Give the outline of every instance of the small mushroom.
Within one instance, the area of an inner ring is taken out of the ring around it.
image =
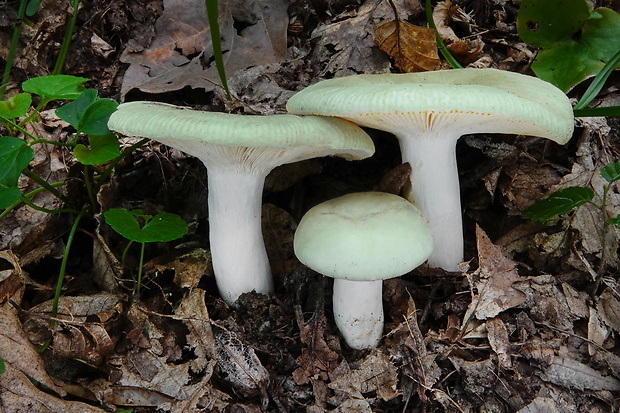
[[[384,322],[382,299],[382,280],[397,277],[413,270],[425,261],[431,253],[433,245],[429,224],[418,209],[405,199],[395,195],[379,192],[367,192],[350,194],[324,202],[310,209],[300,221],[294,237],[294,251],[299,260],[308,267],[326,276],[334,278],[333,293],[333,309],[335,322],[346,342],[351,348],[360,349],[376,347],[382,335]]]
[[[287,108],[290,113],[334,116],[350,120],[362,126],[379,129],[393,133],[399,140],[403,161],[411,164],[412,201],[426,216],[431,226],[436,247],[429,259],[429,265],[451,271],[458,271],[458,265],[463,259],[463,234],[459,184],[455,150],[457,139],[462,135],[474,133],[502,133],[530,135],[547,138],[562,145],[571,138],[574,124],[571,105],[565,94],[553,85],[534,77],[492,69],[473,69],[469,68],[420,73],[361,75],[324,80],[301,91],[288,100]]]
[[[249,116],[199,111],[167,104],[148,102],[122,103],[111,116],[108,125],[109,129],[125,135],[150,138],[199,158],[207,167],[210,244],[215,277],[221,297],[229,304],[233,304],[241,294],[252,291],[267,294],[273,291],[272,278],[261,229],[262,192],[266,175],[276,166],[311,158],[336,155],[349,159],[362,159],[373,155],[374,146],[369,136],[355,124],[339,119],[310,116],[281,115],[267,116]]]

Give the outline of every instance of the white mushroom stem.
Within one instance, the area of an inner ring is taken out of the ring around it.
[[[347,344],[352,348],[358,350],[372,348],[377,346],[382,336],[384,323],[384,316],[382,302],[382,280],[372,281],[353,281],[342,279],[334,279],[333,292],[333,311],[336,324]]]
[[[233,304],[241,294],[252,291],[259,293],[268,294],[274,291],[269,263],[262,235],[261,223],[262,192],[264,184],[264,176],[237,170],[233,168],[208,167],[208,204],[209,210],[210,244],[215,277],[221,297],[229,304]]]
[[[404,133],[396,134],[400,144],[403,162],[409,162],[412,168],[411,176],[412,192],[408,199],[423,212],[429,222],[434,241],[434,249],[428,260],[429,266],[442,268],[448,271],[458,271],[458,265],[463,259],[463,233],[459,181],[455,150],[457,141],[460,135],[452,136],[441,136],[432,131],[422,131],[415,129]]]

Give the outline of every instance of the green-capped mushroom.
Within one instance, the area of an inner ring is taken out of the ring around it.
[[[403,162],[411,163],[412,202],[421,209],[430,222],[436,246],[429,260],[429,265],[455,272],[463,258],[463,235],[459,183],[455,151],[457,139],[462,135],[476,133],[501,133],[529,135],[547,138],[562,145],[571,138],[574,124],[571,105],[565,94],[553,85],[534,77],[492,69],[473,69],[469,68],[420,73],[360,75],[332,79],[319,82],[299,92],[288,101],[287,108],[290,113],[340,117],[364,126],[392,132],[400,142]]]
[[[266,175],[276,166],[311,158],[334,155],[350,159],[361,159],[373,155],[374,147],[372,141],[362,129],[350,122],[326,117],[285,115],[262,116],[238,115],[200,111],[160,103],[146,102],[122,103],[110,118],[108,125],[110,129],[125,135],[151,138],[198,158],[206,165],[208,176],[208,199],[211,253],[216,281],[222,298],[231,305],[242,294],[248,292],[271,293],[273,289],[271,274],[261,230],[262,192]]]

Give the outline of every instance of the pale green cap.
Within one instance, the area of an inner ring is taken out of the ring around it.
[[[461,135],[472,133],[509,133],[544,137],[561,144],[565,143],[572,137],[574,118],[571,104],[564,92],[547,82],[534,77],[513,72],[490,69],[465,68],[418,73],[357,75],[321,81],[298,92],[287,102],[287,109],[290,113],[342,117],[360,125],[396,133],[415,127],[424,130],[444,130],[457,131]]]
[[[294,239],[294,250],[297,257],[302,263],[321,274],[335,278],[360,281],[368,281],[388,279],[408,273],[426,261],[433,249],[433,243],[429,224],[421,213],[415,206],[399,196],[380,192],[363,192],[350,194],[324,202],[310,209],[303,217],[296,231]]]
[[[150,138],[197,156],[202,151],[201,144],[208,144],[232,147],[263,148],[277,148],[284,149],[307,145],[309,154],[329,154],[338,155],[348,159],[361,159],[371,156],[374,152],[374,145],[371,139],[363,130],[353,123],[339,119],[315,116],[277,115],[266,116],[256,115],[241,115],[203,111],[161,103],[139,101],[120,104],[109,120],[108,126],[111,130],[129,136]]]

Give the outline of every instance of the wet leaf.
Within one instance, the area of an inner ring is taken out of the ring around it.
[[[430,71],[434,70],[439,66],[440,62],[435,36],[437,35],[433,29],[416,26],[406,21],[395,20],[382,23],[375,28],[375,42],[381,50],[385,52],[394,59],[395,65],[401,72],[413,72]]]
[[[311,378],[318,378],[327,382],[329,373],[334,369],[335,363],[339,357],[337,353],[328,347],[324,337],[327,320],[322,312],[316,311],[310,319],[300,327],[300,341],[306,345],[302,349],[302,354],[297,359],[298,368],[294,371],[292,375],[295,381],[299,384],[304,384],[309,382]]]
[[[567,213],[591,201],[595,195],[592,189],[584,187],[571,187],[556,192],[546,198],[527,208],[523,212],[523,216],[535,222],[544,222],[559,215]]]
[[[568,357],[555,357],[552,363],[544,372],[543,378],[552,383],[563,386],[570,389],[586,390],[603,390],[616,391],[620,390],[620,381],[614,377],[608,376],[604,376],[599,372],[591,367],[578,361]]]

